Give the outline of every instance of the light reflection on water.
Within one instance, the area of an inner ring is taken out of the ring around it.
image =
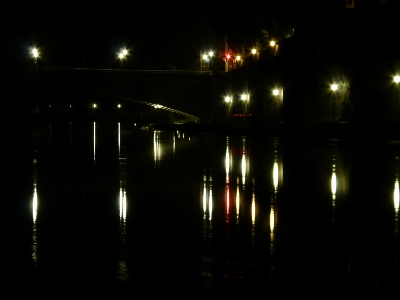
[[[32,261],[35,268],[37,267],[38,263],[38,250],[37,229],[37,220],[38,204],[37,183],[37,171],[36,167],[37,163],[36,157],[33,161],[34,168],[33,175],[33,185],[34,191],[33,189],[32,210],[33,219],[32,234],[32,247],[31,245],[32,252],[31,257],[32,255]]]
[[[83,180],[88,180],[98,172],[111,175],[104,179],[99,175],[100,184],[92,184],[93,188],[106,192],[115,180],[111,195],[119,197],[115,209],[115,226],[119,225],[115,235],[118,239],[116,246],[113,276],[121,282],[132,282],[140,276],[132,265],[137,249],[127,246],[134,244],[140,248],[141,241],[137,233],[144,230],[146,236],[156,236],[158,227],[170,228],[169,234],[173,236],[179,233],[171,220],[159,216],[168,215],[168,210],[157,213],[162,222],[154,218],[148,228],[127,227],[127,220],[134,222],[133,214],[143,218],[154,213],[150,208],[156,211],[161,199],[149,196],[157,186],[163,186],[167,192],[165,198],[178,207],[183,206],[178,200],[184,191],[189,191],[185,198],[185,206],[196,194],[197,217],[184,223],[196,235],[196,221],[200,222],[199,231],[202,246],[200,275],[211,291],[227,287],[234,291],[236,287],[255,278],[268,284],[287,272],[302,272],[298,266],[287,266],[283,260],[293,261],[289,248],[296,244],[292,239],[303,242],[306,238],[302,237],[302,214],[314,219],[311,230],[323,232],[326,240],[331,239],[330,225],[334,224],[339,237],[346,234],[344,230],[350,222],[343,217],[343,212],[349,204],[347,192],[351,182],[346,160],[340,148],[335,146],[333,152],[331,147],[314,146],[321,155],[313,157],[310,153],[304,166],[295,158],[297,149],[281,150],[286,146],[278,139],[268,141],[262,146],[248,138],[238,137],[225,137],[213,142],[210,156],[203,155],[200,138],[180,132],[149,131],[139,133],[146,136],[148,143],[137,143],[138,133],[132,131],[121,137],[121,128],[126,128],[119,121],[112,131],[112,149],[107,166],[103,161],[103,142],[96,148],[96,137],[103,141],[103,126],[87,125],[87,140],[89,146],[93,131],[93,163],[86,157],[91,168]],[[37,238],[38,194],[36,162],[33,177],[31,257],[35,267],[40,268],[44,255],[38,265],[38,243]],[[393,197],[391,213],[394,205],[394,238],[398,240],[399,213],[399,180],[396,172],[393,190],[393,177],[384,184],[392,186],[390,193]],[[316,237],[314,241],[300,245],[310,251],[314,248],[325,250]],[[177,172],[172,176],[168,160],[171,156],[177,166],[182,168],[182,173]],[[196,178],[197,189],[193,190],[186,180],[187,175]],[[57,127],[53,131],[53,145],[57,142]],[[116,162],[116,139],[118,144],[118,174]],[[187,161],[183,159],[185,151],[191,152]],[[71,122],[69,122],[69,143],[71,145]],[[142,174],[150,174],[147,181],[142,180]],[[44,131],[44,136],[47,141],[48,126]],[[297,178],[295,174],[304,174],[304,178]],[[174,213],[175,220],[181,217],[178,213]],[[148,254],[143,260],[154,259]],[[90,155],[91,147],[87,146],[86,152]],[[41,194],[45,190],[40,180]],[[154,174],[160,174],[161,179],[155,178]],[[171,243],[167,246],[174,249],[175,245]],[[144,160],[140,150],[147,155]],[[40,250],[44,248],[41,237]],[[176,239],[188,239],[182,235]],[[43,216],[39,215],[39,226]],[[96,163],[96,149],[99,157]],[[291,160],[287,163],[287,153]],[[74,148],[76,143],[74,130]],[[79,201],[71,197],[72,202]],[[64,135],[64,143],[68,143]],[[399,254],[394,258],[398,261]],[[387,172],[393,172],[394,167]],[[187,213],[182,209],[182,215]],[[311,254],[307,259],[312,260]],[[390,233],[393,228],[390,224]]]

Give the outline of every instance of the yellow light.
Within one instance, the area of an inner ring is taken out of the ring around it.
[[[208,55],[211,57],[213,56],[213,51],[210,51]]]
[[[273,95],[277,96],[279,94],[279,90],[278,89],[274,89],[273,91]]]
[[[336,91],[338,89],[338,85],[336,84],[332,84],[331,86],[331,90],[334,91]]]
[[[396,75],[394,78],[394,82],[397,83],[399,83],[400,81],[400,76]]]
[[[118,108],[121,108],[121,104],[118,104]]]
[[[241,60],[241,56],[239,54],[237,57],[236,55],[236,60],[239,61]]]
[[[272,207],[271,206],[270,215],[270,229],[272,233],[274,229],[275,219],[274,212],[274,208]]]
[[[246,99],[247,101],[248,96],[246,94],[242,94],[241,96],[241,100],[245,101]]]
[[[122,52],[123,56],[125,56],[129,53],[128,52],[125,48]]]
[[[32,54],[34,58],[37,58],[39,55],[38,51],[35,47],[33,50],[32,48]]]
[[[256,54],[257,52],[257,51],[254,47],[251,51],[252,54]]]
[[[225,102],[231,102],[231,98],[228,96],[225,97]]]
[[[276,45],[276,42],[272,40],[271,42],[270,40],[270,46],[273,47]]]
[[[97,106],[94,102],[93,107],[94,108],[98,107]]]
[[[204,61],[205,60],[209,57],[205,54],[203,56]]]

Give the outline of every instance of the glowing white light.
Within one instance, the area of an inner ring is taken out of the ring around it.
[[[119,156],[120,154],[120,122],[118,122],[118,144]]]
[[[239,217],[239,211],[240,201],[239,186],[238,184],[236,194],[236,207],[237,221]]]
[[[93,103],[92,107],[95,108],[97,107],[97,104],[95,103]]]
[[[270,46],[273,47],[275,46],[276,42],[272,40],[271,42],[270,40]]]
[[[38,200],[36,184],[34,184],[33,202],[32,205],[33,221],[34,222],[36,222],[37,214]]]
[[[123,53],[121,53],[118,55],[121,60],[124,56]]]
[[[155,167],[157,167],[157,163],[160,161],[161,157],[161,150],[160,137],[160,133],[159,131],[155,131],[154,134],[153,142],[154,144],[154,159]]]
[[[334,91],[336,91],[338,89],[338,85],[336,84],[332,84],[331,86],[331,90]]]
[[[276,190],[278,186],[279,176],[279,171],[277,162],[275,160],[273,168],[273,182],[275,189]]]
[[[212,190],[210,185],[209,196],[209,218],[211,221],[212,217],[212,208],[213,204],[212,201],[213,203],[212,194]]]
[[[246,94],[242,94],[241,96],[241,100],[245,101],[246,99],[247,101],[248,97]]]
[[[278,94],[279,96],[279,90],[278,89],[274,89],[273,91],[273,95],[277,96]]]
[[[252,205],[251,209],[252,215],[252,224],[256,223],[255,222],[255,197],[253,192],[252,199]]]
[[[37,49],[35,48],[33,49],[32,50],[32,54],[34,58],[35,58],[39,57],[39,53]]]
[[[245,183],[245,178],[247,169],[246,160],[245,154],[243,152],[241,165],[242,171],[242,182]]]
[[[127,203],[126,195],[126,191],[121,188],[120,189],[120,219],[122,220],[126,220],[126,201]]]
[[[337,187],[337,181],[336,174],[334,171],[332,174],[331,182],[331,186],[332,194],[333,198],[335,198]]]
[[[257,51],[254,47],[251,51],[252,54],[256,54],[257,52]]]
[[[127,204],[126,190],[125,192],[124,190],[123,195],[123,219],[126,220]]]
[[[239,61],[241,60],[241,56],[239,54],[237,57],[236,55],[236,60]]]
[[[229,148],[227,145],[226,150],[225,163],[226,171],[226,175],[228,179],[229,173],[230,165],[230,161]]]
[[[120,108],[121,108],[121,104],[118,104],[117,107]]]
[[[212,57],[214,53],[212,52],[214,51],[209,51],[208,55],[211,57]]]
[[[228,96],[225,97],[225,102],[231,102],[231,98]]]
[[[209,57],[205,54],[203,56],[204,61],[205,60]]]
[[[125,56],[129,53],[128,52],[125,48],[122,52],[123,56]]]
[[[229,222],[230,206],[230,193],[229,184],[227,184],[226,187],[226,221]]]
[[[395,182],[394,195],[394,207],[397,211],[399,208],[399,201],[400,197],[399,193],[400,195],[399,188],[399,182],[398,178]]]
[[[394,82],[397,83],[399,83],[400,81],[400,76],[396,75],[394,78]]]
[[[123,212],[123,193],[122,188],[120,188],[119,197],[119,202],[120,214],[120,218],[122,218]]]
[[[204,215],[206,214],[207,204],[207,192],[206,183],[204,183],[203,194],[203,209]]]

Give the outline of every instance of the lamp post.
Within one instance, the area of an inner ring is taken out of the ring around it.
[[[394,76],[394,82],[396,83],[397,87],[397,103],[396,105],[397,119],[400,119],[399,112],[399,106],[400,90],[400,77],[399,75],[395,75],[397,76]]]
[[[120,60],[122,64],[122,60],[126,57],[127,57],[128,53],[129,52],[125,49],[122,50],[117,54],[119,59],[120,59]]]
[[[236,59],[236,64],[237,68],[239,63],[241,67],[241,56],[239,55],[237,55],[235,59]]]
[[[202,59],[207,63],[208,69],[210,69],[209,64],[214,53],[212,52],[214,51],[209,51],[208,54],[204,54],[202,55]]]
[[[332,90],[334,94],[333,96],[334,100],[333,107],[333,123],[335,123],[336,115],[336,92],[338,88],[338,85],[336,84],[332,84],[331,86],[331,90]]]

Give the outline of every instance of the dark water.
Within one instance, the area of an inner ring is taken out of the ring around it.
[[[313,142],[301,139],[266,138],[262,136],[229,136],[181,132],[142,130],[130,124],[73,123],[28,125],[7,146],[12,155],[3,155],[2,185],[1,206],[1,283],[2,295],[31,293],[46,298],[53,298],[71,292],[75,295],[103,295],[145,298],[154,296],[166,298],[186,297],[223,298],[253,297],[281,299],[291,296],[324,299],[355,298],[398,299],[400,282],[399,212],[398,208],[400,153],[400,143],[394,141],[380,142],[367,141],[345,142],[334,140]]]

